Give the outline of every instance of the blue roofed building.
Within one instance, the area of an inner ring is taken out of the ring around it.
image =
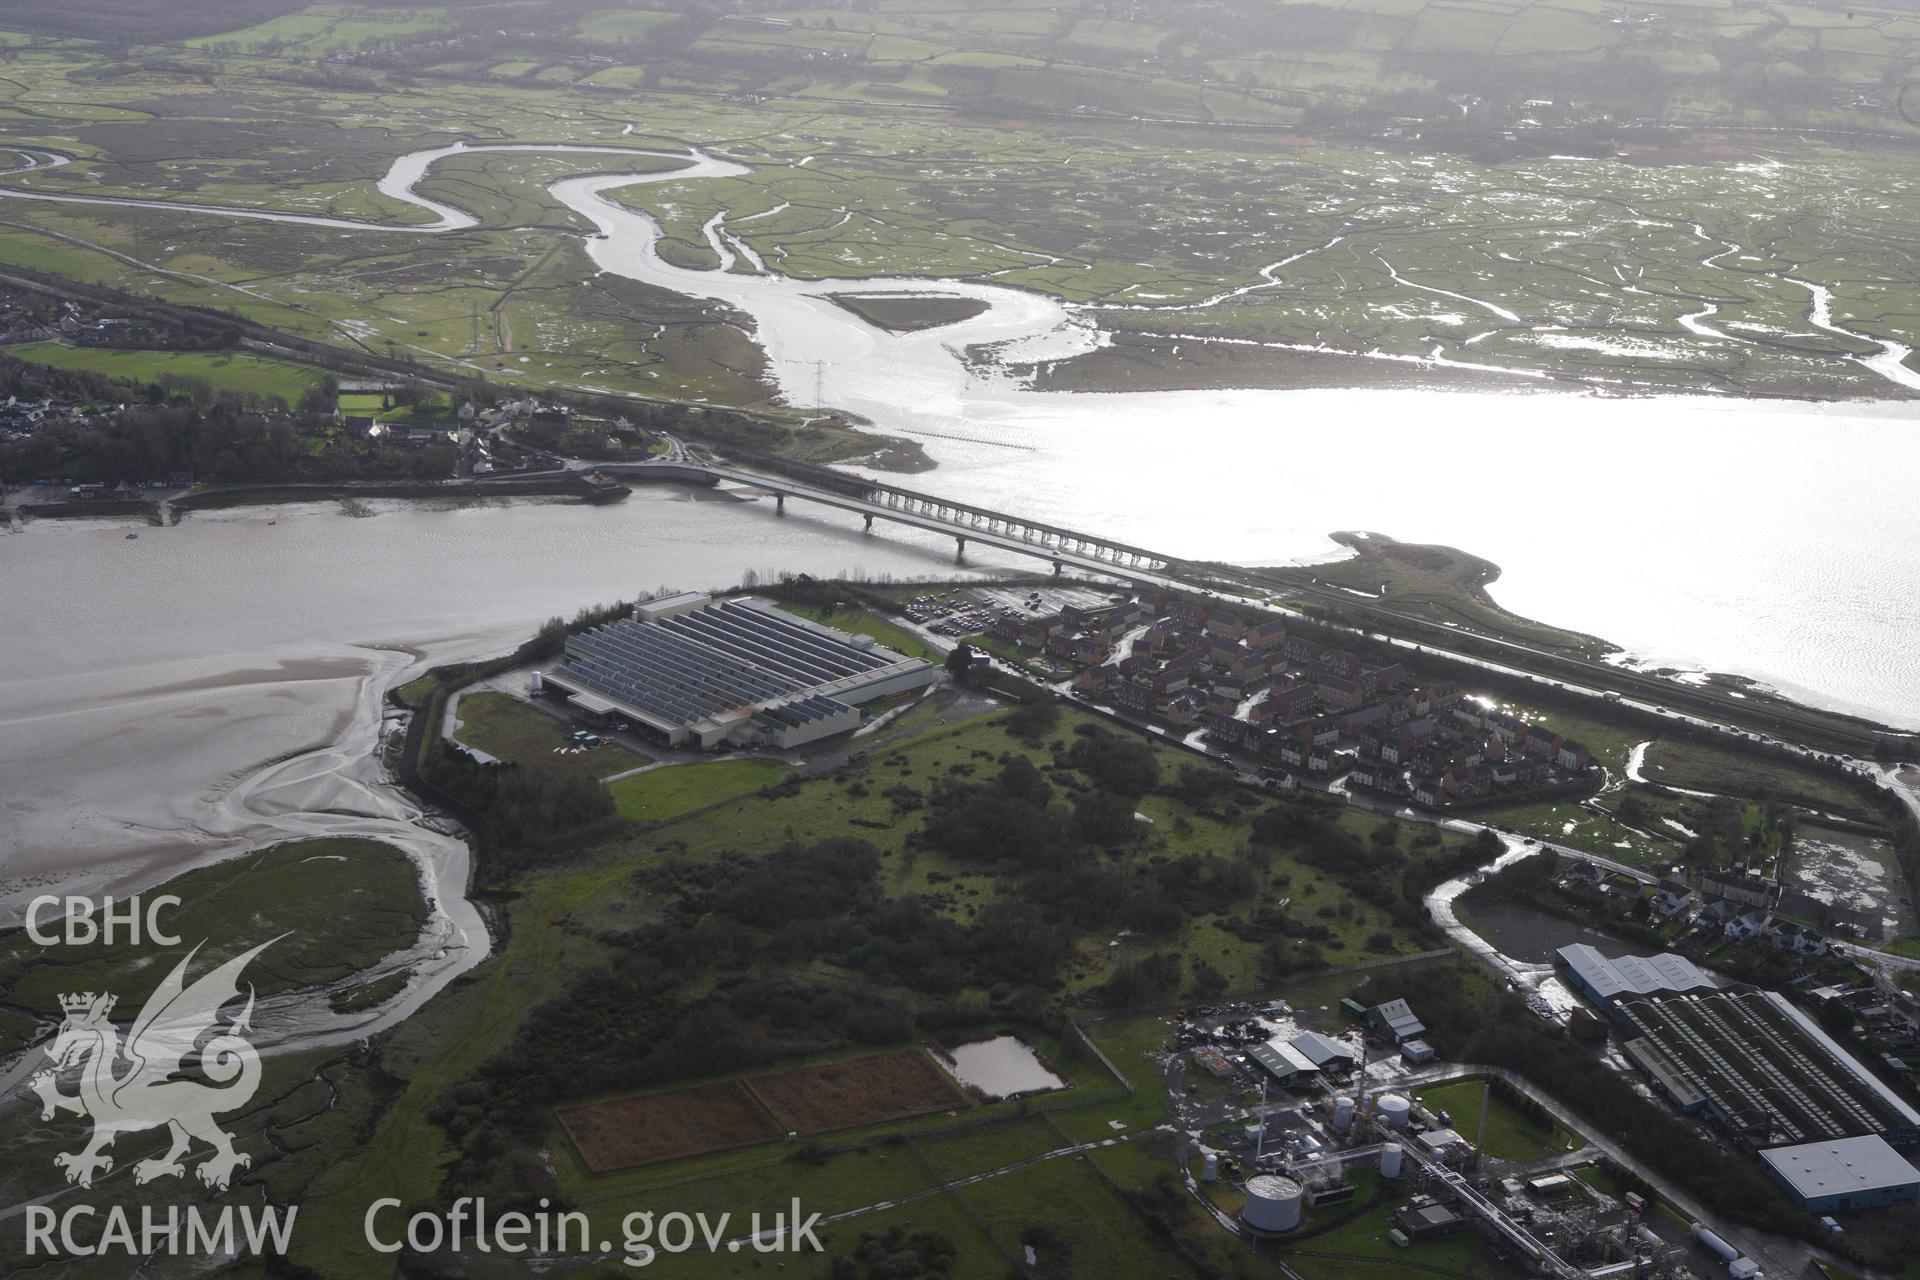
[[[939,674],[934,664],[885,649],[868,637],[850,635],[780,611],[768,602],[749,597],[716,601],[702,594],[692,593],[645,602],[629,617],[567,638],[563,660],[543,674],[544,684],[562,693],[576,710],[601,720],[623,719],[671,745],[708,749],[724,744],[790,748],[853,730],[862,722],[861,704],[932,685]]]
[[[1826,1213],[1920,1201],[1920,1172],[1879,1136],[1869,1135],[1833,1141],[1820,1141],[1762,1151],[1759,1156],[1764,1165],[1808,1212]]]

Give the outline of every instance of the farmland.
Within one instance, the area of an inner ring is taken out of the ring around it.
[[[558,1117],[589,1171],[600,1173],[661,1161],[721,1151],[773,1139],[778,1135],[748,1092],[738,1082],[722,1082],[677,1091],[596,1102],[559,1110]]]
[[[962,1107],[966,1103],[948,1079],[923,1051],[908,1050],[824,1063],[751,1079],[747,1086],[784,1128],[805,1135],[868,1126]]]
[[[1058,296],[1119,343],[1032,374],[1044,386],[1164,388],[1396,380],[1833,396],[1889,395],[1888,382],[1849,359],[1872,344],[1809,323],[1807,278],[1835,291],[1834,322],[1875,338],[1917,344],[1903,264],[1919,259],[1903,209],[1920,197],[1901,149],[1737,130],[1767,120],[1894,135],[1912,132],[1888,95],[1910,62],[1911,23],[1868,9],[1837,18],[1686,7],[1656,27],[1571,0],[1539,10],[1432,2],[1354,10],[1295,3],[1214,26],[1034,10],[931,15],[901,4],[863,13],[790,9],[775,23],[710,23],[658,11],[597,9],[513,55],[447,12],[322,6],[146,55],[29,41],[17,49],[7,137],[72,155],[73,163],[4,180],[32,191],[148,197],[416,225],[430,217],[373,189],[395,155],[452,140],[533,140],[676,150],[692,143],[749,165],[746,176],[633,188],[622,197],[660,220],[669,261],[714,266],[703,228],[714,217],[777,272],[806,280],[898,275],[982,277]],[[475,214],[477,228],[442,238],[264,224],[156,210],[8,203],[0,211],[0,260],[237,313],[299,335],[525,385],[764,407],[778,405],[752,332],[732,310],[595,273],[576,236],[584,228],[542,188],[570,173],[660,170],[662,159],[498,153],[450,156],[420,188]],[[1753,99],[1714,71],[1729,39],[1815,65],[1802,94]],[[921,304],[865,301],[878,323],[926,323]],[[1379,92],[1406,118],[1451,119],[1439,132],[1382,122]],[[752,102],[689,92],[737,76]],[[1433,54],[1445,73],[1406,67],[1411,51]],[[1661,120],[1700,126],[1690,135],[1649,129]],[[1788,21],[1805,42],[1767,41]],[[321,75],[300,59],[345,60]]]

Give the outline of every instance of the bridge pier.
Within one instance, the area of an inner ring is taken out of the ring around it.
[[[874,517],[871,513],[864,516],[864,527],[866,532],[871,532],[873,528]]]
[[[776,493],[776,510],[777,514],[784,515],[784,508],[786,494],[782,493]]]
[[[956,561],[963,560],[967,542],[966,538],[962,536],[956,536],[957,551],[956,552]]]
[[[1053,576],[1057,577],[1061,575],[1063,570],[1063,562],[1055,558],[1052,562],[1052,570]]]

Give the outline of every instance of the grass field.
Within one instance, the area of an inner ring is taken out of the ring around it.
[[[669,822],[696,811],[746,797],[781,780],[792,771],[791,766],[775,760],[743,759],[658,767],[609,784],[621,816],[633,821],[654,823]]]
[[[278,360],[237,354],[81,347],[55,342],[40,342],[4,348],[5,354],[25,362],[63,369],[97,373],[135,383],[152,384],[165,374],[206,380],[216,390],[261,397],[277,397],[291,406],[325,375],[319,369]]]
[[[1483,1149],[1488,1156],[1498,1159],[1525,1161],[1583,1148],[1586,1140],[1571,1130],[1557,1124],[1549,1131],[1533,1124],[1496,1093],[1488,1098]],[[1483,1083],[1479,1077],[1421,1088],[1419,1096],[1426,1106],[1436,1111],[1446,1111],[1452,1118],[1453,1128],[1471,1143],[1481,1130]]]
[[[1872,823],[1875,816],[1852,791],[1825,774],[1783,762],[1682,739],[1660,739],[1646,753],[1644,776],[1650,781],[1683,788],[1805,804],[1852,819]]]
[[[517,763],[545,771],[601,779],[648,764],[648,758],[619,743],[610,741],[592,750],[567,750],[573,725],[509,694],[485,690],[465,692],[455,705],[455,716],[460,722],[454,733],[455,739],[498,760]]]
[[[1519,617],[1497,606],[1484,589],[1500,575],[1498,565],[1451,547],[1403,543],[1380,534],[1335,533],[1333,539],[1355,552],[1351,557],[1320,564],[1269,569],[1264,571],[1290,581],[1329,584],[1378,596],[1393,607],[1454,626],[1520,640],[1530,645],[1584,657],[1599,657],[1610,649],[1603,641]]]
[[[865,609],[846,607],[839,608],[781,602],[777,606],[782,610],[851,634],[870,636],[881,645],[905,656],[940,663],[945,656],[915,633],[881,615]]]
[[[535,139],[623,146],[723,145],[753,171],[740,177],[651,185],[621,194],[659,219],[675,260],[712,265],[702,226],[717,213],[777,271],[800,278],[980,275],[1097,307],[1088,317],[1123,337],[1177,336],[1143,349],[1165,384],[1240,385],[1293,346],[1472,361],[1586,381],[1665,389],[1849,395],[1886,391],[1885,381],[1840,356],[1861,345],[1807,324],[1807,293],[1781,278],[1787,269],[1831,286],[1840,322],[1915,346],[1908,281],[1857,264],[1915,260],[1906,223],[1887,214],[1915,199],[1914,176],[1895,154],[1754,136],[1619,142],[1626,157],[1560,155],[1553,143],[1481,159],[1468,143],[1432,149],[1317,124],[1385,93],[1434,96],[1434,80],[1399,68],[1393,46],[1494,61],[1511,97],[1485,133],[1521,132],[1526,80],[1570,111],[1634,117],[1608,96],[1636,79],[1604,58],[1625,56],[1650,77],[1679,76],[1657,107],[1675,119],[1911,131],[1867,68],[1920,43],[1892,11],[1854,10],[1839,24],[1812,10],[1768,6],[1818,45],[1818,68],[1793,67],[1793,81],[1831,86],[1795,103],[1745,101],[1749,63],[1731,86],[1699,82],[1725,41],[1752,38],[1761,61],[1807,53],[1771,43],[1775,18],[1692,9],[1626,40],[1595,11],[1379,0],[1362,10],[1285,4],[1232,32],[1074,11],[798,13],[785,29],[716,21],[699,35],[700,75],[646,53],[646,34],[681,19],[649,11],[596,11],[578,16],[579,57],[517,57],[510,47],[437,63],[433,94],[418,94],[378,67],[354,66],[349,111],[279,61],[432,31],[448,14],[324,7],[197,43],[187,54],[211,90],[168,99],[166,131],[153,127],[151,72],[102,50],[16,49],[15,137],[72,150],[74,164],[8,179],[46,192],[117,193],[408,223],[431,215],[378,194],[372,185],[409,139]],[[0,234],[0,260],[241,313],[296,333],[547,385],[763,405],[771,396],[759,350],[727,310],[596,277],[542,184],[564,174],[661,162],[501,153],[450,157],[428,176],[425,189],[475,212],[483,227],[456,238],[405,237],[70,205],[21,206]],[[1142,113],[1209,124],[1303,124],[1299,131],[1219,134],[1121,121]],[[1723,338],[1704,339],[1679,322],[1708,302]],[[982,101],[1010,115],[1014,129],[973,118]],[[313,131],[317,111],[341,124]]]
[[[1654,866],[1674,860],[1684,839],[1675,831],[1673,839],[1650,837],[1601,812],[1570,800],[1505,804],[1472,811],[1474,820],[1498,826],[1521,835],[1546,840],[1638,866]]]
[[[972,317],[987,309],[987,304],[975,299],[915,294],[875,294],[842,293],[832,295],[833,301],[881,328],[897,332],[907,332],[939,327]]]

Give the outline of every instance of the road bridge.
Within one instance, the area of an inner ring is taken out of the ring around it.
[[[1402,644],[1446,658],[1549,684],[1571,693],[1594,696],[1610,688],[1644,700],[1646,710],[1667,714],[1666,703],[1707,716],[1693,724],[1747,738],[1731,725],[1759,723],[1809,742],[1860,752],[1864,759],[1903,736],[1849,716],[1772,699],[1742,698],[1713,687],[1694,687],[1601,660],[1575,656],[1483,632],[1463,630],[1337,589],[1224,563],[1181,559],[1128,543],[844,473],[812,468],[806,479],[716,463],[670,437],[670,453],[655,462],[611,464],[559,459],[563,470],[597,469],[611,475],[643,479],[650,474],[697,482],[737,484],[769,493],[782,513],[789,497],[861,514],[868,529],[879,519],[953,537],[962,556],[970,542],[1047,560],[1057,574],[1066,569],[1127,577],[1154,584],[1220,592],[1232,602],[1269,608],[1274,597],[1323,605],[1345,616],[1333,624]],[[1496,656],[1475,656],[1474,646]]]
[[[598,469],[607,474],[635,479],[670,469],[674,478],[688,478],[697,471],[715,483],[737,484],[773,495],[777,511],[784,513],[789,498],[849,511],[862,516],[869,531],[878,519],[954,537],[959,556],[973,543],[1048,560],[1056,574],[1069,567],[1085,571],[1167,577],[1183,567],[1181,562],[1146,548],[943,497],[933,496],[852,475],[833,474],[827,483],[815,483],[720,465],[685,454],[670,462],[601,465]]]

